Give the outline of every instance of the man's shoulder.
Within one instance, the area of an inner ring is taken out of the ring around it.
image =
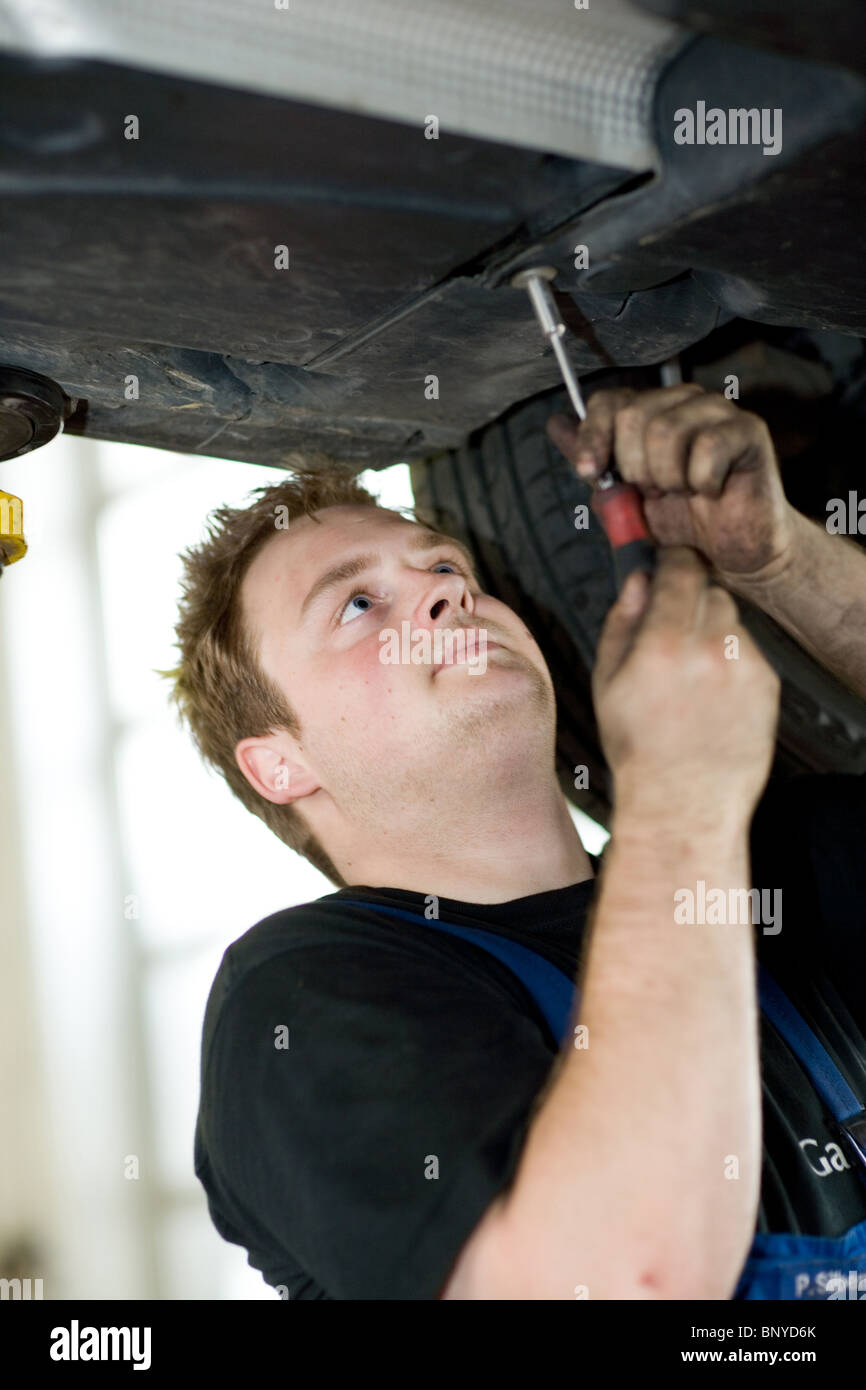
[[[309,1016],[310,1026],[321,1027],[334,1008],[362,1010],[369,1021],[373,1014],[391,1019],[394,1028],[407,1018],[421,1018],[425,1008],[477,1011],[485,995],[496,1008],[504,1005],[534,1014],[535,1008],[525,988],[506,964],[475,943],[436,929],[408,904],[395,913],[393,892],[367,888],[357,892],[335,893],[268,914],[236,939],[224,952],[208,996],[203,1029],[203,1055],[208,1053],[218,1027],[241,1033],[274,1004]]]
[[[340,908],[338,894],[330,894],[321,898],[279,909],[259,920],[232,943],[222,959],[235,973],[245,972],[288,950],[303,945],[308,939],[314,943],[333,932],[339,933],[352,920],[353,910],[349,905]]]
[[[212,985],[208,1006],[210,1012],[219,1007],[240,984],[268,965],[274,966],[284,956],[340,945],[350,945],[357,940],[358,910],[334,893],[314,900],[280,909],[260,919],[231,943],[224,952]]]
[[[224,952],[211,987],[206,1010],[205,1031],[210,1033],[229,998],[240,996],[253,1008],[258,996],[303,971],[305,978],[320,980],[334,975],[329,959],[339,954],[343,977],[349,971],[358,984],[374,975],[381,986],[386,960],[391,973],[416,970],[420,961],[446,971],[466,967],[466,943],[429,930],[422,921],[412,922],[413,912],[390,914],[388,896],[372,889],[364,889],[361,897],[337,892],[266,915],[230,944]],[[488,961],[484,952],[486,968],[496,973],[497,962]]]

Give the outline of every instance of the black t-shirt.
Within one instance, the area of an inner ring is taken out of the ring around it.
[[[436,1299],[460,1250],[494,1197],[505,1189],[515,1173],[537,1096],[559,1049],[531,995],[507,966],[476,945],[434,928],[377,913],[379,903],[424,915],[425,895],[403,890],[355,886],[264,918],[227,949],[212,987],[203,1027],[200,1106],[195,1137],[195,1165],[217,1231],[248,1250],[249,1263],[286,1297],[310,1299]],[[755,928],[758,955],[818,1036],[861,1102],[866,1105],[866,778],[828,775],[801,778],[765,794],[752,826],[753,885],[782,892],[782,930],[774,936]],[[763,1015],[760,1026],[765,1149],[758,1230],[836,1236],[866,1218],[866,1189],[799,1061]],[[489,906],[439,898],[439,919],[498,933],[535,950],[575,978],[594,880]],[[338,906],[343,899],[363,899],[369,907]]]

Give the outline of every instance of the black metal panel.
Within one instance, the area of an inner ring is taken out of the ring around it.
[[[274,463],[299,444],[325,448],[369,462],[399,458],[411,440],[445,444],[531,388],[538,338],[525,332],[526,381],[506,382],[474,406],[470,363],[461,363],[460,391],[442,428],[437,428],[395,335],[385,354],[388,380],[383,380],[381,350],[363,367],[349,356],[322,370],[316,361],[354,345],[505,244],[519,244],[547,231],[631,176],[628,172],[441,133],[439,140],[425,140],[424,129],[102,64],[33,61],[0,54],[0,358],[54,377],[69,395],[86,401],[67,426],[95,436]],[[482,329],[489,334],[514,327],[515,305],[501,322],[488,292],[483,306],[451,301],[448,339],[464,347]],[[289,269],[275,268],[275,247],[288,247]],[[138,118],[138,140],[123,136],[130,114]],[[529,318],[522,304],[516,319],[525,328]]]
[[[0,54],[0,360],[46,374],[80,404],[66,428],[98,437],[278,464],[293,447],[316,447],[368,466],[460,445],[470,431],[559,380],[523,293],[507,287],[511,271],[530,257],[560,266],[559,288],[572,290],[570,351],[579,370],[650,365],[696,342],[732,315],[866,333],[866,278],[846,206],[863,200],[861,133],[866,87],[854,77],[698,38],[663,73],[655,105],[663,170],[654,182],[617,170],[453,136],[430,142],[414,127],[98,64],[32,62]],[[744,147],[698,151],[673,144],[673,110],[698,99],[785,107],[785,146],[778,159]],[[574,242],[590,244],[590,271],[574,270]],[[123,139],[127,116],[138,116],[139,140]],[[274,250],[289,247],[289,269],[275,269]]]
[[[804,326],[866,335],[866,267],[860,245],[866,198],[864,151],[866,83],[852,74],[764,54],[711,38],[699,38],[680,52],[662,76],[655,98],[656,137],[663,164],[657,183],[600,205],[548,244],[548,259],[561,270],[558,283],[574,292],[614,297],[643,289],[691,271],[726,312],[767,324]],[[710,106],[781,109],[783,141],[779,155],[764,155],[761,145],[692,145],[675,143],[676,111],[695,108],[700,100]],[[590,269],[576,272],[571,254],[576,238],[590,247]],[[510,274],[520,257],[500,273]]]
[[[861,0],[823,0],[819,3],[805,3],[801,0],[702,0],[634,0],[640,9],[677,21],[687,28],[779,52],[827,63],[833,63],[862,72],[866,71],[866,7]]]
[[[0,62],[0,321],[84,328],[105,338],[177,346],[300,365],[472,260],[503,239],[544,229],[626,174],[555,157],[447,135],[425,140],[423,125],[414,127],[97,64],[22,64],[7,57]],[[138,116],[138,140],[123,138],[127,115]],[[288,247],[289,268],[275,269],[275,247]]]

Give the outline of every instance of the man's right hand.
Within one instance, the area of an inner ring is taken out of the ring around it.
[[[664,820],[674,812],[678,825],[704,826],[711,820],[748,822],[769,775],[778,716],[780,681],[741,624],[736,606],[728,592],[710,583],[708,568],[696,551],[683,547],[660,548],[658,569],[653,581],[640,572],[632,575],[608,615],[599,644],[593,675],[593,696],[603,749],[614,777],[616,803]]]

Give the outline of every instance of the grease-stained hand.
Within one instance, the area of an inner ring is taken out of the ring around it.
[[[715,579],[736,589],[774,577],[791,563],[797,538],[796,515],[785,496],[774,446],[765,421],[719,394],[706,393],[697,383],[684,384],[640,392],[631,389],[599,390],[589,397],[585,422],[554,414],[547,423],[547,434],[586,482],[592,482],[614,461],[624,479],[641,490],[646,520],[654,538],[660,546],[686,546],[698,550],[712,566]]]
[[[727,818],[750,817],[768,775],[774,747],[781,681],[740,621],[735,599],[711,580],[707,565],[693,549],[670,547],[661,551],[655,579],[633,572],[607,615],[598,645],[593,673],[593,698],[602,745],[615,782],[617,804],[645,814],[648,821],[665,816],[673,807],[681,825],[695,825],[709,807],[716,824]],[[737,638],[736,659],[729,659],[731,638]]]

